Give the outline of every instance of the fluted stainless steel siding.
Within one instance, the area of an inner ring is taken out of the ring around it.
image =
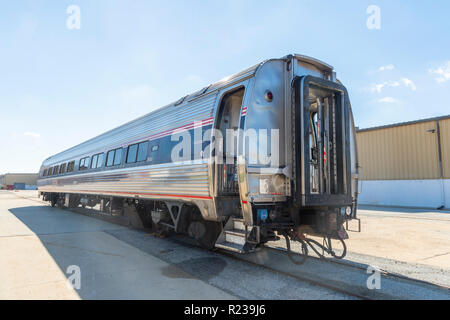
[[[169,164],[119,169],[118,170],[79,174],[73,176],[42,179],[39,189],[45,192],[54,192],[91,194],[115,194],[123,196],[130,195],[141,195],[145,198],[171,198],[172,196],[178,198],[208,198],[209,194],[207,164],[205,160],[187,163]]]

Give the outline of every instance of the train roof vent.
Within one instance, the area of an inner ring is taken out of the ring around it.
[[[173,104],[175,105],[173,106],[177,106],[183,103],[186,98],[187,97],[189,96],[187,95],[181,98]]]
[[[206,93],[211,86],[211,84],[198,91],[189,96],[188,101],[191,101],[196,98]]]

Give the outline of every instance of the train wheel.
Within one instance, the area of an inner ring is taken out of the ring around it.
[[[199,245],[204,248],[210,250],[214,248],[217,239],[220,234],[222,227],[221,223],[212,221],[207,221],[203,219],[200,213],[196,210],[193,214],[190,222],[188,226],[188,235],[196,240]]]

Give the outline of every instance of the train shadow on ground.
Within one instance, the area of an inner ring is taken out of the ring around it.
[[[143,288],[144,266],[149,263],[139,250],[132,248],[123,242],[111,236],[106,232],[128,228],[101,220],[92,218],[66,210],[44,206],[28,206],[9,209],[9,212],[19,219],[28,230],[19,230],[16,236],[24,236],[26,243],[20,246],[29,246],[37,249],[29,251],[30,261],[36,261],[52,265],[43,252],[36,243],[31,244],[29,235],[34,235],[66,278],[75,281],[74,274],[72,266],[77,266],[81,272],[81,289],[75,291],[81,299],[95,299],[99,298],[112,299],[141,299],[147,289]],[[129,290],[134,284],[136,291]],[[132,273],[129,269],[136,269]]]
[[[130,299],[157,298],[148,294],[149,288],[149,282],[162,282],[161,277],[175,279],[182,278],[206,281],[223,271],[227,264],[224,259],[213,255],[206,250],[187,244],[183,254],[179,253],[180,240],[168,238],[164,239],[154,237],[148,230],[139,230],[105,221],[105,217],[70,211],[63,209],[37,205],[9,209],[9,212],[22,222],[23,226],[30,230],[17,232],[17,236],[25,236],[29,242],[29,235],[34,235],[67,279],[71,278],[70,266],[79,266],[81,271],[81,289],[75,291],[81,299]],[[29,253],[40,257],[31,257],[32,262],[36,259],[43,259],[42,254],[43,250],[37,250]],[[158,258],[158,261],[149,262],[149,256]],[[170,265],[159,266],[162,260]]]

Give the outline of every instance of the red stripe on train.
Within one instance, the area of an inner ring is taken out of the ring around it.
[[[189,195],[169,194],[146,193],[138,192],[129,192],[111,191],[91,190],[79,190],[75,192],[82,193],[82,192],[97,193],[104,193],[123,194],[144,195],[160,196],[165,197],[175,197],[184,198],[182,197],[189,198],[204,199],[208,200],[212,200],[213,198],[209,196],[203,196]]]

